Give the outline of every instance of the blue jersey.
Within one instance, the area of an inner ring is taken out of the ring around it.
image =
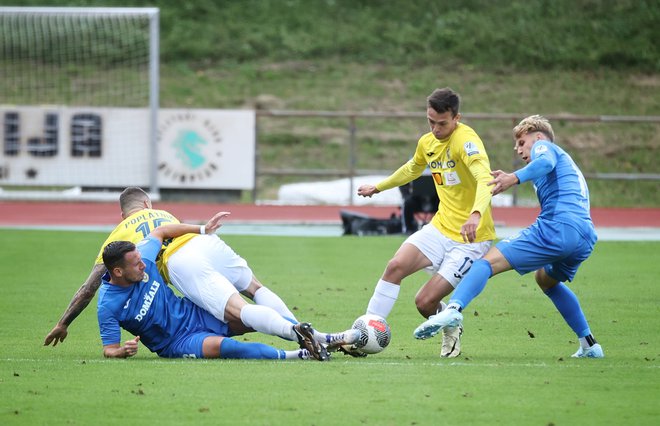
[[[531,150],[531,162],[525,167],[515,172],[521,183],[531,179],[541,206],[541,211],[537,221],[548,220],[567,224],[576,229],[581,235],[590,240],[592,244],[597,240],[590,214],[589,191],[585,180],[581,172],[570,156],[562,149],[550,141],[540,140],[535,143]]]
[[[146,266],[144,279],[128,287],[122,287],[108,283],[109,273],[104,274],[98,297],[98,319],[103,346],[121,343],[121,327],[136,336],[140,335],[140,341],[153,352],[160,354],[167,351],[168,347],[182,337],[191,333],[205,331],[218,335],[228,335],[226,325],[187,299],[178,297],[165,283],[158,271],[155,260],[161,248],[160,240],[149,236],[137,245]]]

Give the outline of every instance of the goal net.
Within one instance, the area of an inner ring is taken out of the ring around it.
[[[0,7],[0,198],[36,198],[86,193],[89,188],[94,192],[134,185],[150,188],[152,194],[158,194],[157,171],[156,129],[158,106],[158,8],[56,8]]]

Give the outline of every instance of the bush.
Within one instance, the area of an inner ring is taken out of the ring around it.
[[[404,2],[365,0],[199,0],[188,2],[133,0],[89,0],[85,1],[29,0],[23,4],[71,6],[156,6],[161,8],[161,49],[163,61],[181,61],[209,63],[224,62],[309,60],[335,58],[356,62],[377,62],[391,64],[432,64],[447,66],[458,61],[485,69],[508,67],[542,69],[548,68],[593,69],[603,67],[654,72],[660,71],[660,55],[657,42],[660,38],[660,3],[652,0],[544,0],[532,1],[475,0],[449,1],[408,0]]]

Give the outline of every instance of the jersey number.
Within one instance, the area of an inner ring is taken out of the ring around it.
[[[467,257],[464,257],[464,261],[462,264],[454,274],[454,277],[458,279],[462,279],[464,275],[468,273],[471,268],[471,267],[474,262],[471,258]]]
[[[143,238],[145,238],[150,234],[151,230],[156,228],[162,224],[164,223],[171,222],[171,220],[164,218],[157,218],[152,221],[152,224],[153,228],[150,228],[149,222],[144,222],[137,226],[136,228],[136,232],[138,231],[142,233]]]

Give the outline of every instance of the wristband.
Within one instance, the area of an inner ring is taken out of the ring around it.
[[[206,233],[205,226],[206,225],[201,225],[200,229],[199,231],[200,235],[204,235]]]

